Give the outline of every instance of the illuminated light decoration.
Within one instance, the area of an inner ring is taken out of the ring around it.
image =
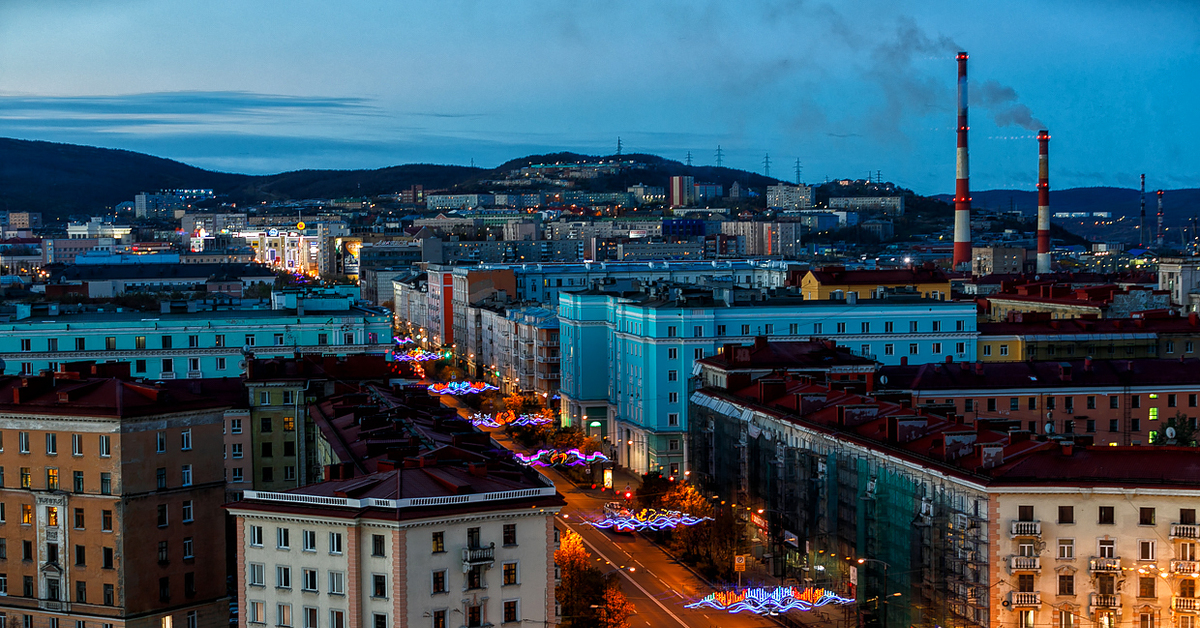
[[[708,608],[736,613],[747,611],[757,614],[777,614],[795,610],[808,611],[830,604],[848,604],[855,600],[842,597],[831,591],[821,588],[803,587],[773,587],[771,588],[751,588],[729,591],[716,591],[695,602],[685,605],[685,608]]]
[[[607,456],[599,452],[594,452],[590,454],[583,454],[577,447],[564,451],[542,449],[532,456],[521,453],[514,454],[519,462],[527,465],[538,466],[581,466],[599,462],[605,462],[609,460]]]
[[[621,531],[632,530],[644,530],[648,529],[656,531],[675,528],[681,526],[693,526],[713,519],[709,517],[698,517],[678,511],[651,509],[643,509],[635,513],[624,511],[619,513],[607,512],[604,518],[598,521],[588,521],[591,526],[605,529],[614,528]]]
[[[428,390],[432,393],[442,395],[457,395],[476,394],[491,390],[498,390],[498,387],[482,382],[457,381],[459,382],[437,383],[428,386]]]
[[[394,341],[398,346],[402,346],[406,344],[415,344],[415,341],[411,337],[407,337],[401,338],[397,336],[394,337]]]
[[[440,354],[435,353],[431,353],[419,348],[415,348],[403,353],[397,354],[394,360],[405,362],[416,362],[436,360],[440,358]]]
[[[474,426],[481,427],[498,428],[503,424],[491,415],[480,413],[476,413],[471,416],[470,421]]]
[[[515,426],[531,426],[548,424],[554,419],[541,415],[522,414],[515,419],[509,422],[510,425]]]

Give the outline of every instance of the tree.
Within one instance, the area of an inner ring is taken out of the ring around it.
[[[1177,411],[1174,417],[1168,419],[1168,426],[1175,428],[1176,433],[1174,439],[1167,439],[1164,434],[1157,442],[1163,444],[1172,444],[1178,446],[1195,447],[1197,444],[1195,424],[1192,418],[1188,417],[1181,411]]]
[[[580,535],[568,529],[561,533],[559,546],[554,555],[555,562],[559,569],[560,582],[556,588],[556,598],[566,619],[574,626],[596,626],[596,611],[603,606],[605,591],[605,579],[598,569],[591,566],[590,556],[584,546]]]
[[[673,483],[656,471],[643,475],[642,484],[635,492],[637,508],[657,508],[661,506],[664,498],[672,489]]]
[[[608,581],[604,590],[603,600],[597,613],[598,627],[603,628],[629,628],[630,625],[628,619],[635,609],[621,590],[618,582],[613,578]]]

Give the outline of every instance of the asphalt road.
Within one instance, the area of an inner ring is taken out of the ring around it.
[[[703,597],[714,590],[688,569],[641,535],[620,535],[602,531],[584,523],[586,518],[600,515],[604,503],[611,500],[614,494],[579,488],[552,468],[539,469],[551,479],[568,503],[560,513],[559,526],[570,528],[581,535],[601,572],[620,572],[623,591],[637,611],[630,619],[630,628],[675,628],[718,628],[778,627],[777,623],[764,617],[746,613],[732,614],[714,610],[686,609],[684,605]],[[489,430],[495,439],[504,446],[520,451],[524,449],[512,442],[501,429]],[[444,405],[456,408],[464,417],[474,412],[456,399],[442,396]]]

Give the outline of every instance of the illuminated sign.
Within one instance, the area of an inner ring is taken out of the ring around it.
[[[269,229],[267,233],[268,237],[278,237],[279,233],[278,229]]]
[[[776,587],[772,588],[750,588],[731,591],[716,591],[695,602],[685,605],[685,608],[708,608],[736,613],[747,611],[758,614],[770,614],[783,613],[793,610],[807,611],[830,604],[848,604],[854,601],[822,588],[804,587]]]

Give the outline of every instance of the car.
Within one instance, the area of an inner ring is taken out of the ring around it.
[[[615,519],[619,520],[608,529],[614,533],[623,534],[632,534],[634,531],[634,526],[630,520],[633,515],[632,511],[623,503],[614,501],[604,504],[604,512],[606,519]]]

